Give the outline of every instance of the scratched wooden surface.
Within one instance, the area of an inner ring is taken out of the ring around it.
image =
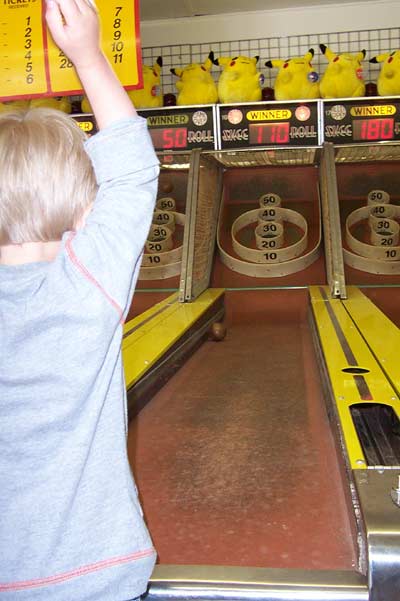
[[[319,569],[353,569],[356,561],[352,521],[347,510],[341,475],[329,423],[325,411],[306,313],[307,291],[280,291],[228,292],[226,298],[228,333],[224,342],[206,342],[187,363],[153,399],[130,426],[128,446],[130,461],[136,477],[145,514],[161,563],[174,564],[202,564]]]

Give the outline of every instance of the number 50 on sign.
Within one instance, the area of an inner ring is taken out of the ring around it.
[[[54,43],[46,27],[44,16],[45,12],[45,0],[4,0],[0,7],[0,37],[2,44],[0,48],[0,101],[27,97],[81,94],[82,88],[72,64]],[[141,87],[142,83],[138,0],[97,0],[96,4],[99,12],[102,26],[102,47],[123,86],[132,89]]]

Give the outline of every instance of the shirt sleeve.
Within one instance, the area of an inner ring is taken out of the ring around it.
[[[84,144],[92,162],[99,187],[95,202],[83,228],[75,233],[67,233],[66,249],[70,259],[86,278],[99,288],[121,314],[121,319],[126,313],[131,297],[131,290],[136,281],[140,266],[144,244],[150,227],[156,198],[159,170],[159,162],[153,147],[145,119],[140,117],[122,120],[99,132]]]

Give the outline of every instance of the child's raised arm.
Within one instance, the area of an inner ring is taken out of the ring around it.
[[[46,20],[53,38],[58,47],[64,52],[74,65],[94,113],[99,129],[103,129],[115,121],[128,117],[136,115],[135,109],[101,49],[99,39],[99,18],[91,0],[46,0]]]

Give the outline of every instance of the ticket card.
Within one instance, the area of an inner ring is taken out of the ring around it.
[[[10,100],[18,98],[41,96],[62,96],[82,93],[82,87],[72,64],[54,43],[45,23],[45,0],[1,0],[0,9],[0,100]],[[141,88],[142,82],[138,0],[97,0],[96,4],[99,12],[101,23],[101,45],[123,86],[129,89]]]

